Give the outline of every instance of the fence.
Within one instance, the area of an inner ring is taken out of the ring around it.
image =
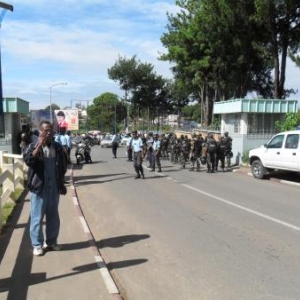
[[[25,164],[23,160],[22,155],[10,154],[6,151],[0,151],[0,167],[2,171],[0,178],[0,185],[2,186],[2,190],[0,198],[0,231],[2,226],[3,220],[3,206],[7,203],[14,202],[13,192],[17,189],[24,189]]]

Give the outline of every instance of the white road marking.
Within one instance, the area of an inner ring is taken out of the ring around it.
[[[203,191],[193,187],[187,184],[183,184],[181,185],[189,189],[207,196],[224,203],[230,205],[239,209],[255,215],[265,219],[281,225],[297,231],[300,231],[300,227],[294,225],[287,222],[285,222],[270,216],[259,212],[240,205],[227,200],[209,193]]]
[[[86,233],[90,233],[90,231],[85,219],[84,218],[83,216],[79,216],[80,221],[83,227],[84,232]]]
[[[97,263],[97,265],[105,283],[107,289],[110,294],[118,294],[119,292],[118,288],[116,287],[115,283],[112,278],[101,256],[100,255],[98,256],[94,256],[94,258]]]
[[[77,197],[73,197],[72,200],[73,198],[73,204],[77,206],[79,205]]]

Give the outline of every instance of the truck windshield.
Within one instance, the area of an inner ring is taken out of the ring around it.
[[[269,141],[268,148],[281,148],[283,144],[284,136],[285,135],[279,135],[275,136],[270,142]]]

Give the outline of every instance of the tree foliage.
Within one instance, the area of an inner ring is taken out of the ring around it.
[[[134,56],[128,60],[126,57],[119,57],[115,64],[110,68],[108,70],[108,74],[109,78],[119,83],[121,89],[123,89],[125,93],[125,101],[129,101],[131,108],[131,118],[135,120],[137,115],[137,111],[145,109],[149,110],[153,118],[157,111],[157,110],[168,111],[171,107],[168,86],[168,81],[154,71],[154,66],[149,63],[143,63]]]
[[[201,108],[199,104],[196,104],[192,105],[188,105],[183,108],[182,113],[183,117],[187,120],[191,120],[195,121],[199,123],[201,122]]]
[[[58,104],[52,103],[51,105],[52,111],[56,110],[60,110],[61,109],[60,106],[56,105]],[[45,110],[50,110],[50,105],[49,105],[45,107]]]
[[[290,91],[286,91],[284,88],[285,83],[286,63],[288,52],[292,56],[299,51],[300,33],[300,0],[254,0],[256,9],[254,17],[257,23],[261,25],[264,30],[260,46],[267,49],[272,59],[272,66],[274,69],[274,89],[273,94],[274,98],[281,99],[288,95]]]
[[[284,122],[276,121],[275,124],[276,130],[277,128],[280,132],[284,131],[295,130],[298,125],[299,127],[300,123],[300,114],[299,112],[297,113],[287,113],[285,116]]]
[[[212,121],[212,108],[215,101],[244,97],[250,92],[255,92],[265,98],[284,98],[290,91],[284,89],[286,58],[287,48],[295,53],[298,49],[300,35],[295,34],[299,28],[300,1],[296,0],[243,0],[177,0],[176,4],[180,10],[175,14],[168,14],[167,32],[162,35],[161,41],[167,50],[160,58],[173,63],[172,70],[176,79],[180,80],[190,94],[190,99],[195,99],[201,104],[204,122],[208,124]],[[279,56],[281,60],[281,66],[279,70]],[[274,80],[271,73],[274,68]]]
[[[117,131],[123,129],[124,125],[124,120],[126,116],[126,106],[119,100],[118,96],[112,93],[104,93],[94,99],[92,104],[87,107],[87,111],[89,120],[89,127],[96,129],[96,128],[104,132],[114,132],[115,124],[116,120],[116,127]]]
[[[295,54],[291,51],[289,51],[289,55],[290,59],[294,62],[296,66],[300,68],[300,56],[296,54]]]

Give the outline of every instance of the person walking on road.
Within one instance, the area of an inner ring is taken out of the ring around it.
[[[136,175],[135,179],[139,179],[140,178],[145,179],[144,172],[142,165],[143,157],[143,143],[141,138],[137,135],[137,131],[133,131],[132,134],[132,141],[133,161],[133,165],[137,175]]]
[[[132,137],[130,133],[129,137],[130,136],[127,141],[126,143],[127,151],[127,155],[128,161],[132,161],[133,160],[132,155]]]
[[[155,166],[159,167],[158,168],[158,172],[161,172],[161,164],[160,160],[161,150],[160,146],[161,144],[159,139],[158,138],[158,134],[155,134],[152,146],[153,151],[152,156],[153,154],[153,160],[151,160],[152,164],[151,169],[153,171],[155,171]]]
[[[47,121],[41,121],[39,128],[39,136],[36,143],[31,143],[23,149],[23,157],[24,161],[28,167],[28,178],[27,187],[31,193],[30,208],[30,236],[33,249],[33,255],[39,256],[43,255],[45,250],[53,250],[57,251],[61,249],[57,242],[60,226],[60,221],[58,209],[60,194],[65,195],[67,190],[64,184],[64,178],[66,166],[64,162],[64,155],[62,146],[53,140],[54,133],[52,124]],[[46,216],[46,226],[45,231],[46,239],[44,239],[43,228],[42,228],[44,216]]]
[[[113,158],[117,158],[117,149],[119,145],[119,137],[117,133],[115,133],[112,138],[112,148]]]

